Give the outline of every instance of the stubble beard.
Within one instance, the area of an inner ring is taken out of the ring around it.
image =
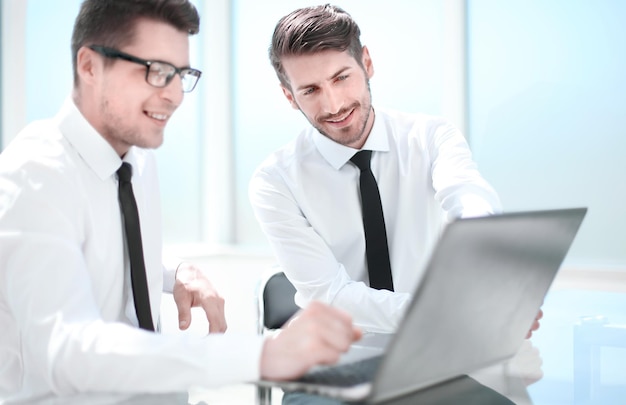
[[[113,146],[123,146],[126,150],[133,146],[150,149],[156,149],[162,144],[164,136],[162,130],[158,135],[160,139],[158,143],[151,142],[158,134],[150,134],[144,137],[137,126],[131,127],[124,123],[120,116],[112,111],[108,102],[106,100],[101,104],[101,109],[104,119],[102,136]]]
[[[338,113],[331,116],[328,115],[314,119],[309,117],[300,110],[308,121],[323,135],[337,143],[342,145],[351,147],[353,145],[362,143],[361,141],[370,134],[365,132],[372,110],[371,94],[369,80],[366,80],[367,90],[366,96],[359,101],[356,101],[348,107],[343,109]],[[334,117],[341,116],[352,110],[359,111],[363,117],[362,121],[348,127],[339,129],[340,135],[334,135],[324,129],[324,125],[325,121]],[[355,126],[359,129],[351,135],[349,135]]]

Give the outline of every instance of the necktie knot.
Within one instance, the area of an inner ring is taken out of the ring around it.
[[[118,179],[122,182],[130,182],[132,177],[132,166],[128,163],[127,162],[123,162],[119,169],[117,171]]]
[[[353,163],[362,171],[370,170],[370,163],[372,151],[370,150],[361,150],[354,155],[350,160]]]

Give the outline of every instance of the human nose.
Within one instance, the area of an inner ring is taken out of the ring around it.
[[[182,103],[184,96],[182,80],[181,76],[179,74],[175,74],[171,81],[165,86],[160,89],[160,97],[167,100],[176,106],[178,106]]]
[[[326,89],[323,94],[322,98],[323,108],[327,113],[331,114],[335,114],[340,112],[342,108],[343,104],[343,98],[339,92],[332,89]]]

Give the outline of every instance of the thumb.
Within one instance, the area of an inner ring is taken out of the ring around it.
[[[191,322],[191,297],[187,294],[183,294],[183,297],[179,296],[176,302],[178,312],[179,330],[186,330],[189,326]]]

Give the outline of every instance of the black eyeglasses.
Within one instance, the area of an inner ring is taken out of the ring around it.
[[[181,78],[183,92],[191,92],[195,87],[202,73],[201,71],[191,68],[179,68],[167,62],[159,61],[151,61],[142,59],[120,51],[116,49],[97,45],[93,45],[88,48],[106,57],[121,59],[146,66],[146,75],[145,79],[148,84],[158,88],[162,88],[168,85],[177,73]]]

